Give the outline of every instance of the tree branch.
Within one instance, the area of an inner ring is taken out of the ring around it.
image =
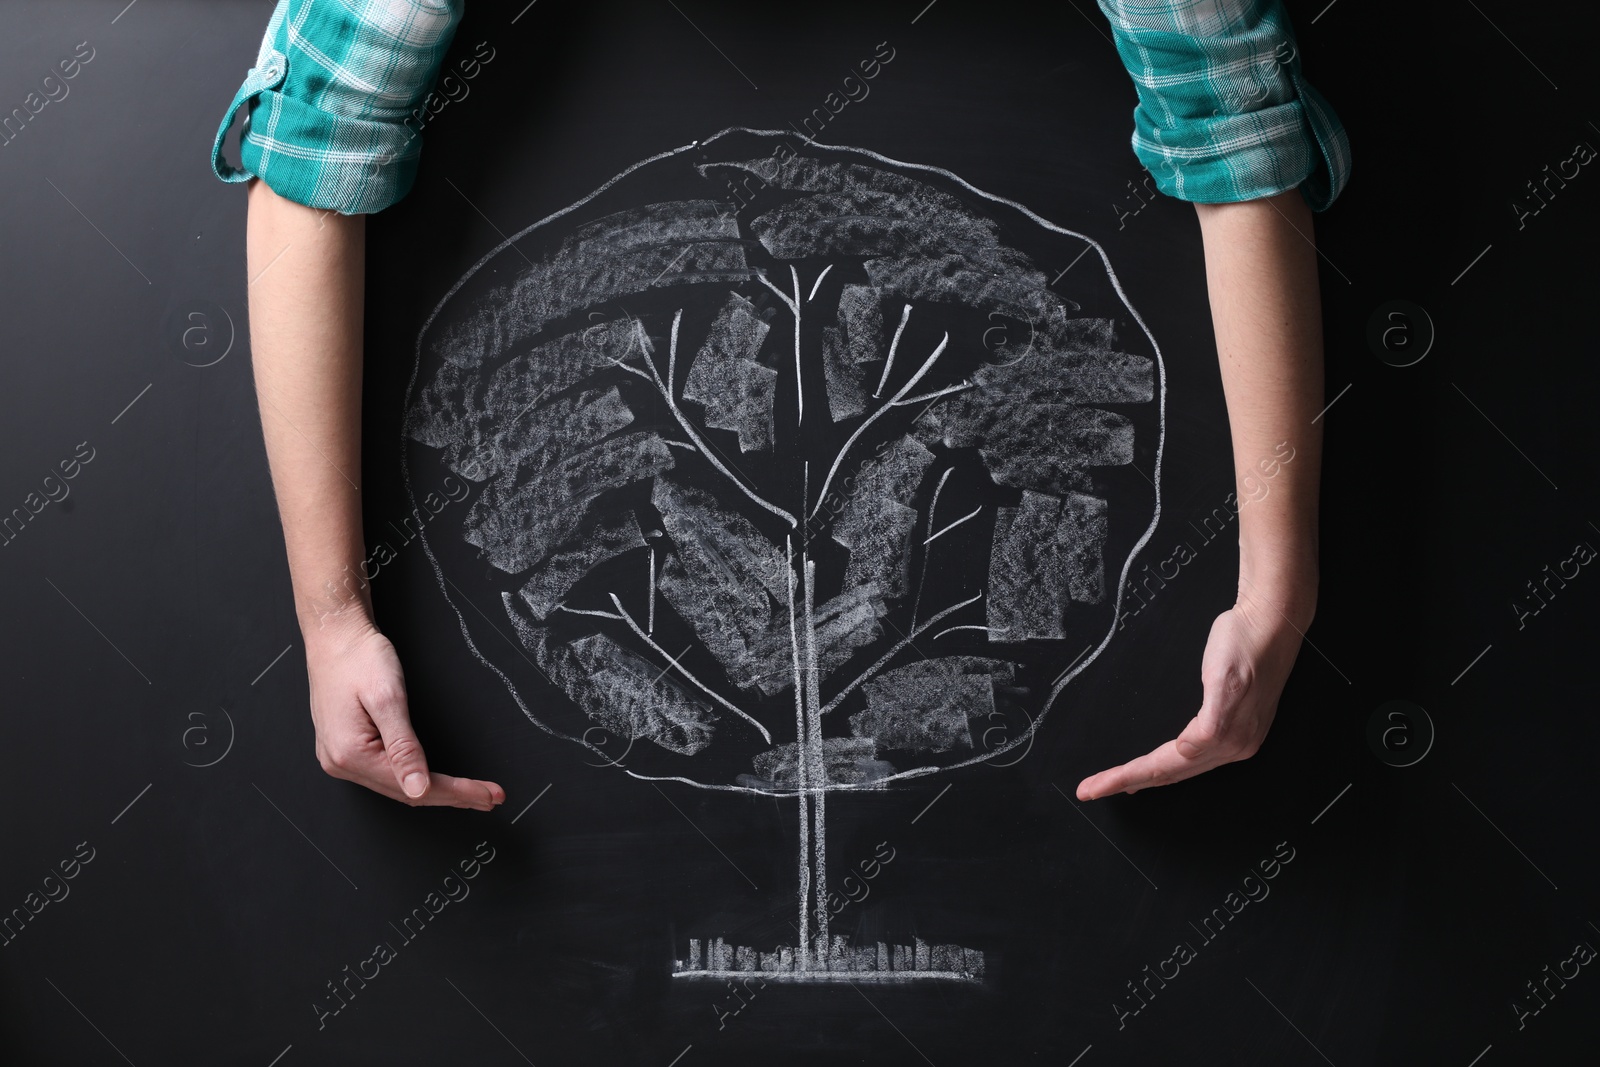
[[[848,451],[866,430],[880,417],[892,408],[916,402],[921,399],[905,401],[906,394],[922,379],[938,360],[948,344],[949,336],[947,331],[940,343],[919,369],[890,400],[881,406],[862,422],[841,448],[821,488],[817,505],[809,512],[807,519],[814,518],[827,498],[827,492],[833,478]],[[956,387],[931,394],[935,396],[954,391]],[[970,387],[970,383],[964,383],[960,388]]]
[[[764,273],[756,272],[755,277],[775,294],[792,313],[799,313],[795,303],[789,295],[772,284]]]
[[[832,268],[833,264],[829,264],[817,277],[811,290],[807,298],[807,302],[813,301],[817,293],[823,280]]]
[[[967,624],[947,628],[934,636],[931,640],[937,640],[950,633],[959,631],[974,630],[987,632],[992,634],[1003,632],[1008,628],[995,628],[985,625]]]
[[[615,593],[608,594],[619,613],[616,617],[625,622],[635,634],[653,650],[667,661],[669,667],[675,669],[688,681],[725,708],[754,726],[768,744],[772,743],[771,735],[758,721],[709,688],[659,646],[633,619],[622,606]]]
[[[935,400],[946,395],[966,390],[975,387],[976,383],[970,382],[964,382],[929,393],[906,398],[892,406],[908,406],[923,402]]]
[[[556,609],[569,613],[581,615],[591,616],[613,620],[621,621],[622,616],[611,613],[582,609],[577,609],[571,608],[563,604],[557,604]]]
[[[949,467],[941,476],[937,484],[927,512],[926,530],[931,531],[936,517],[937,504],[947,480],[954,471],[955,467]],[[911,616],[911,623],[914,628],[920,611],[920,602],[924,587],[930,553],[925,551],[919,578],[918,585]],[[924,541],[925,546],[931,541],[931,537]]]
[[[796,268],[791,264],[790,269],[795,291],[792,297],[772,284],[764,273],[756,273],[757,279],[777,296],[790,311],[794,320],[794,340],[797,395],[797,422],[803,419],[803,390],[801,376],[801,336],[800,285]]]
[[[875,400],[880,398],[882,391],[886,384],[892,369],[898,345],[901,337],[907,325],[912,308],[912,304],[906,303],[903,308],[902,317],[892,340],[879,384],[873,395]]]
[[[673,415],[703,457],[750,499],[769,512],[787,521],[791,527],[798,525],[798,520],[791,514],[765,500],[748,487],[716,456],[712,454],[712,448],[697,432],[679,407],[672,389],[663,381],[652,359],[648,339],[639,320],[635,319],[635,328],[641,339],[644,351],[644,361],[650,372],[648,376],[643,372],[618,362],[617,367],[641,377],[653,381]],[[681,307],[674,315],[669,356],[669,371],[674,368],[679,323],[682,313]]]
[[[949,524],[932,534],[924,540],[923,544],[928,545],[935,539],[954,528],[977,516],[983,510],[981,505],[971,512]]]
[[[800,284],[796,267],[791,264],[790,269],[794,287],[794,301],[792,305],[794,322],[794,346],[797,396],[797,424],[803,420],[804,385],[802,375],[801,340]]]
[[[982,598],[981,592],[972,598],[950,606],[931,617],[919,627],[914,627],[910,634],[901,640],[850,683],[822,708],[820,714],[824,715],[834,710],[857,687],[877,674],[889,660],[910,645],[915,639],[942,619]]]

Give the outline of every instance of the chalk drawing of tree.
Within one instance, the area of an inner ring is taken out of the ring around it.
[[[1125,577],[1158,519],[1165,380],[1159,352],[1096,243],[934,168],[901,163],[864,150],[808,144],[796,153],[791,134],[737,129],[642,161],[583,200],[505,241],[458,282],[423,327],[406,407],[407,476],[441,463],[474,486],[465,518],[423,534],[443,591],[473,652],[501,677],[532,722],[638,778],[793,798],[799,812],[797,941],[771,951],[694,943],[679,975],[755,970],[788,980],[981,975],[982,954],[954,946],[849,946],[828,928],[825,809],[829,793],[861,792],[998,757],[1027,744],[1063,690],[1112,640]]]

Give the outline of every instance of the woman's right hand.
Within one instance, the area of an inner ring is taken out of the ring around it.
[[[368,621],[343,634],[321,634],[307,651],[311,711],[315,727],[317,759],[329,775],[361,785],[412,806],[432,805],[491,810],[505,800],[505,791],[496,783],[429,772],[421,745],[411,726],[403,672],[392,643]]]

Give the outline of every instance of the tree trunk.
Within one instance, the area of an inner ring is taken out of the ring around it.
[[[795,678],[797,741],[796,757],[800,845],[798,861],[798,918],[797,970],[812,970],[812,946],[825,960],[829,939],[826,879],[826,768],[822,755],[820,686],[818,681],[814,616],[815,565],[802,549],[800,567],[803,578],[803,597],[797,620],[793,594],[797,576],[790,574],[790,606]]]

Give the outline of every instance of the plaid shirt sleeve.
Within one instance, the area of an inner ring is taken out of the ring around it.
[[[377,212],[406,196],[415,181],[426,102],[463,11],[464,0],[279,0],[266,27],[255,66],[249,70],[220,125],[212,149],[212,170],[225,182],[241,182],[258,176],[279,195],[308,206],[352,215]],[[223,138],[241,106],[247,108],[240,144],[240,170],[222,157]]]
[[[1206,203],[1231,202],[1270,196],[1298,186],[1312,210],[1325,211],[1345,187],[1351,168],[1348,134],[1327,101],[1304,79],[1292,26],[1280,0],[1097,0],[1113,31],[1115,45],[1134,82],[1138,98],[1132,148],[1163,192],[1187,201]]]

